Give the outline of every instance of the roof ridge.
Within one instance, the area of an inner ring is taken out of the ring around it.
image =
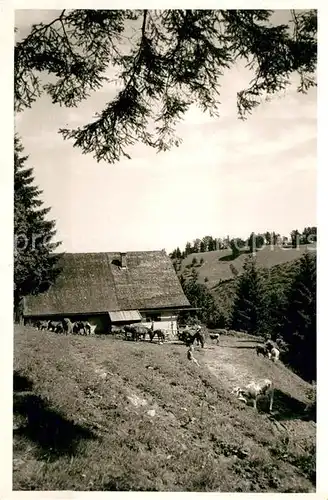
[[[155,249],[157,250],[138,250],[124,251],[120,250],[114,251],[108,251],[88,252],[61,252],[64,256],[67,255],[89,255],[110,254],[122,254],[120,253],[128,254],[132,254],[139,253],[137,254],[156,253],[163,253],[167,255],[167,253],[165,249],[160,249],[162,250]]]

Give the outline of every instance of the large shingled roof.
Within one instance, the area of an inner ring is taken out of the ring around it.
[[[63,255],[61,263],[62,271],[55,283],[44,293],[34,296],[25,297],[24,306],[24,316],[37,316],[41,315],[98,313],[103,312],[136,309],[149,309],[191,306],[184,294],[170,259],[164,251],[147,251],[145,252],[126,252],[126,269],[117,265],[121,257],[121,253],[67,253]]]

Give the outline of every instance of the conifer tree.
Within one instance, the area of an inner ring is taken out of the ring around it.
[[[200,309],[197,313],[198,318],[209,327],[225,327],[226,319],[222,312],[218,310],[214,297],[204,284],[198,282],[199,275],[195,269],[193,269],[189,280],[185,280],[181,275],[180,282],[185,293],[191,305]]]
[[[288,361],[302,377],[309,381],[316,380],[316,256],[307,252],[299,259],[299,265],[291,285],[288,295],[288,303],[286,313],[286,319],[284,327],[284,339],[288,345]]]
[[[190,254],[191,253],[192,253],[191,247],[191,243],[189,242],[187,242],[185,248],[185,254],[186,256]]]
[[[253,334],[262,333],[267,324],[266,317],[266,289],[261,275],[256,265],[255,259],[250,256],[245,262],[242,273],[237,280],[237,287],[235,299],[232,310],[231,321],[231,327],[235,330],[243,330]]]
[[[268,272],[266,283],[267,287],[267,326],[266,330],[270,333],[271,338],[275,340],[282,337],[282,332],[283,326],[286,320],[286,311],[288,304],[288,297],[287,295],[294,275],[292,270],[288,265],[287,269],[285,265],[281,266],[277,265],[277,269],[274,268]]]
[[[235,259],[239,256],[241,252],[240,253],[239,242],[236,240],[238,239],[233,239],[228,243],[230,243],[230,247],[232,251],[232,258]]]
[[[256,236],[254,232],[252,232],[248,240],[249,252],[253,254],[256,252]]]
[[[34,184],[33,168],[26,168],[25,163],[28,157],[23,155],[23,147],[19,138],[15,135],[14,144],[14,305],[16,320],[21,317],[22,299],[25,295],[38,293],[46,289],[54,280],[59,271],[57,264],[61,254],[52,253],[61,244],[53,241],[55,234],[55,222],[47,220],[46,216],[51,209],[42,207],[43,203],[39,198],[42,193]]]
[[[298,230],[296,229],[290,233],[292,243],[292,247],[297,249],[300,243],[300,236],[301,236]]]

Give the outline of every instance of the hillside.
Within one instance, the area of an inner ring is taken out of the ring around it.
[[[315,423],[304,420],[304,404],[309,386],[280,363],[274,365],[267,359],[255,356],[253,337],[224,336],[219,347],[207,341],[205,349],[195,348],[195,355],[199,362],[199,368],[187,360],[186,347],[179,343],[151,344],[147,342],[134,343],[111,337],[93,337],[63,336],[30,328],[14,327],[14,467],[13,482],[15,490],[88,490],[268,492],[309,492],[315,489]],[[276,386],[273,414],[268,415],[265,400],[257,413],[230,395],[232,388],[252,378],[271,376]]]
[[[231,268],[231,263],[237,271],[241,272],[246,258],[250,254],[244,253],[234,259],[231,258],[231,249],[191,254],[181,261],[181,268],[178,274],[182,274],[186,277],[190,276],[192,269],[195,268],[199,274],[198,282],[203,283],[206,277],[208,280],[206,284],[210,289],[221,281],[231,280],[235,277]],[[273,247],[267,246],[257,252],[256,259],[259,265],[268,268],[280,264],[284,264],[297,259],[308,249],[312,251],[316,251],[316,247],[314,243],[312,246],[303,245],[299,249],[289,248],[284,248],[277,246]],[[198,265],[191,266],[193,258],[197,258]],[[204,260],[203,264],[199,265],[201,259]]]
[[[210,290],[219,308],[229,315],[234,301],[236,289],[237,279],[233,278],[220,282],[213,286]],[[293,274],[297,260],[292,260],[281,264],[277,264],[266,268],[272,283],[279,284],[288,282]]]

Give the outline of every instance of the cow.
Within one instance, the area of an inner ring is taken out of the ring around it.
[[[49,322],[45,320],[41,320],[43,321],[36,321],[35,325],[38,330],[47,330],[48,328],[48,324]]]
[[[80,334],[84,335],[87,334],[86,322],[79,320],[75,322],[73,326],[73,333]]]
[[[150,334],[150,341],[152,341],[156,335],[157,335],[159,342],[164,342],[165,340],[165,334],[163,330],[159,329],[154,329]]]
[[[180,340],[181,340],[186,343],[187,347],[189,347],[194,344],[195,339],[196,340],[199,346],[200,343],[203,349],[205,344],[205,339],[204,335],[201,330],[201,326],[199,325],[195,325],[197,326],[188,327],[184,330],[182,332],[179,336]]]
[[[216,343],[219,344],[220,340],[220,334],[218,333],[214,334],[211,334],[209,335],[211,339],[212,340],[216,340]]]
[[[165,334],[163,330],[154,328],[154,323],[152,320],[150,331],[150,342],[151,340],[151,343],[154,338],[156,334],[160,343],[165,341]]]
[[[50,320],[48,324],[48,330],[57,333],[62,333],[63,331],[63,326],[61,321],[58,321]]]
[[[240,401],[248,402],[249,401],[253,401],[253,406],[256,411],[257,408],[257,402],[259,398],[264,396],[268,396],[270,401],[269,408],[270,412],[272,411],[274,390],[272,381],[268,379],[264,379],[257,381],[253,381],[243,387],[237,387],[233,389],[232,394],[236,395]]]
[[[73,324],[72,333],[75,334],[79,334],[80,332],[80,323],[79,321],[75,321]]]
[[[269,353],[273,348],[277,347],[274,345],[273,341],[269,340],[267,340],[264,346]]]
[[[132,324],[130,325],[125,325],[123,328],[125,334],[125,338],[127,338],[128,334],[132,334],[131,335],[132,340],[138,341],[142,335],[144,341],[147,333],[151,334],[150,333],[150,329],[142,325],[136,324]]]
[[[87,321],[83,321],[84,330],[86,334],[87,335],[91,335],[91,331],[92,329],[91,324]]]
[[[196,339],[198,345],[200,344],[202,348],[204,348],[205,342],[205,337],[200,326],[198,326],[197,329],[196,334],[194,338]]]
[[[255,349],[256,349],[256,352],[259,357],[260,354],[264,355],[262,356],[264,357],[268,356],[269,358],[269,352],[266,347],[261,345],[257,345]]]
[[[65,333],[66,334],[72,334],[73,330],[73,324],[69,318],[64,318],[62,321],[63,330]]]
[[[277,348],[273,347],[275,348],[272,348],[269,354],[270,354],[270,358],[273,362],[277,362],[279,359],[280,352]]]

